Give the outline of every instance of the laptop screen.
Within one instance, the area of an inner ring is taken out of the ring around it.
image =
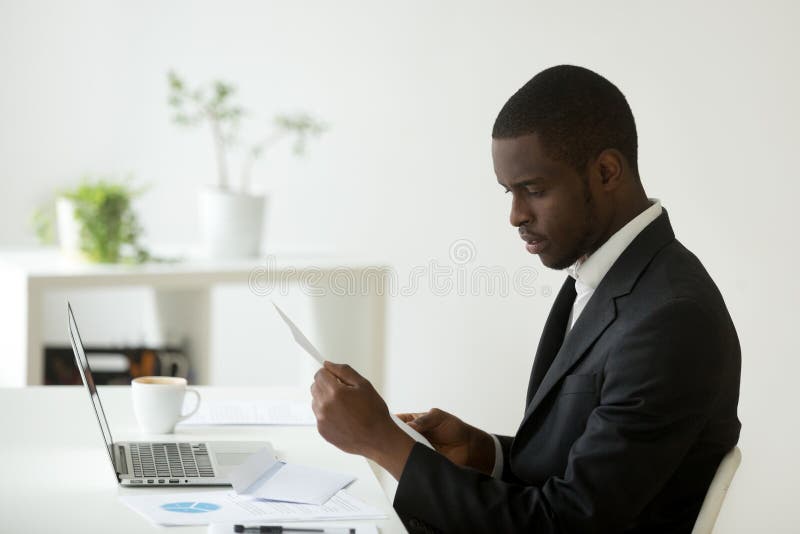
[[[68,302],[68,322],[69,334],[75,358],[78,368],[84,384],[88,390],[93,407],[95,411],[100,428],[113,466],[115,465],[112,448],[113,441],[107,421],[99,396],[88,361],[86,357],[75,319],[71,307]],[[114,467],[116,476],[116,468]]]

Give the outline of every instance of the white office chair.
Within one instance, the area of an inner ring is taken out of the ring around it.
[[[711,534],[713,529],[726,494],[730,486],[735,473],[741,462],[741,452],[738,447],[734,447],[722,460],[709,487],[691,534]]]

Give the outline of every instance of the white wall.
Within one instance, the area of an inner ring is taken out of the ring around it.
[[[310,108],[333,126],[302,163],[280,151],[258,168],[260,180],[271,183],[276,210],[271,219],[270,248],[332,251],[383,258],[402,274],[435,258],[446,264],[450,245],[459,238],[473,242],[478,257],[466,266],[499,265],[511,272],[530,264],[539,271],[538,296],[436,295],[427,290],[391,301],[387,397],[395,409],[446,408],[490,430],[513,433],[520,418],[533,351],[551,302],[540,290],[559,286],[564,274],[546,271],[526,253],[507,222],[508,200],[494,182],[489,152],[491,122],[506,98],[538,70],[565,61],[594,68],[616,83],[628,97],[639,125],[640,167],[648,193],[663,200],[679,238],[701,258],[721,288],[740,333],[744,359],[740,409],[744,460],[720,519],[718,533],[798,532],[800,522],[792,511],[796,495],[798,424],[794,389],[800,365],[794,341],[795,301],[800,294],[794,219],[798,186],[794,151],[800,119],[799,4],[792,2],[585,2],[573,3],[426,1],[396,2],[75,2],[3,0],[0,13],[0,245],[22,245],[33,240],[25,222],[34,205],[84,172],[130,172],[152,187],[138,205],[152,241],[177,243],[195,240],[193,197],[198,186],[213,179],[213,160],[207,131],[182,132],[169,123],[165,100],[165,72],[173,66],[195,81],[219,76],[238,83],[244,103],[265,115],[284,109]],[[255,379],[234,370],[246,367],[262,337],[239,330],[225,345],[241,358],[224,381],[237,384]],[[232,292],[219,301],[228,310],[259,308],[252,294]]]

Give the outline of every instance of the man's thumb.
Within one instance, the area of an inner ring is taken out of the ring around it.
[[[437,421],[436,422],[437,416],[431,411],[429,411],[418,415],[416,418],[409,422],[415,429],[421,432],[424,432],[430,429],[436,425]]]
[[[348,385],[355,385],[364,380],[362,376],[346,364],[338,364],[326,360],[323,365],[329,371],[342,381]]]

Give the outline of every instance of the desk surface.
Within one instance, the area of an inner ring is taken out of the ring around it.
[[[87,393],[82,386],[55,387],[0,388],[0,426],[3,430],[0,469],[3,481],[0,485],[0,532],[112,532],[116,534],[162,531],[164,527],[154,526],[119,501],[118,495],[160,491],[187,492],[192,488],[122,488],[116,483]],[[279,454],[290,461],[348,472],[359,478],[348,490],[367,503],[384,511],[389,519],[376,521],[382,534],[406,532],[384,494],[368,463],[361,457],[343,453],[323,440],[314,427],[233,426],[229,427],[179,427],[176,433],[164,439],[219,440],[270,440]],[[129,387],[100,387],[99,391],[115,440],[140,439],[132,410]],[[236,388],[198,387],[204,399],[306,399],[308,392],[279,388]],[[207,532],[204,527],[180,527],[180,533]]]

